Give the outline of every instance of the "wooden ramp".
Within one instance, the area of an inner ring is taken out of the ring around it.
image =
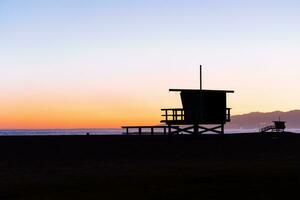
[[[123,132],[123,134],[128,135],[170,135],[179,134],[179,130],[178,132],[179,126],[122,126]]]
[[[273,121],[274,125],[267,126],[260,129],[260,130],[261,133],[265,133],[269,131],[274,132],[284,132],[286,127],[285,122],[286,121],[282,121],[278,120],[280,121]]]
[[[267,126],[260,129],[261,134],[262,133],[264,133],[270,131],[274,132],[275,128],[275,126]]]
[[[260,133],[265,133],[269,131],[272,132],[284,132],[284,129],[280,128],[275,127],[277,126],[271,125],[270,126],[266,126],[266,127],[260,129]]]

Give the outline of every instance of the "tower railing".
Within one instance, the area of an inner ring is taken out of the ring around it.
[[[163,118],[162,122],[163,121],[165,122],[170,121],[184,121],[185,119],[184,113],[184,109],[180,108],[169,108],[165,109],[161,109],[161,111],[164,113],[161,115]],[[231,108],[226,108],[226,121],[229,122],[231,121]]]
[[[164,113],[161,116],[165,119],[162,121],[184,121],[184,110],[181,108],[170,108],[166,109],[162,109],[160,110]]]
[[[226,121],[229,122],[231,121],[231,114],[230,111],[231,113],[231,108],[226,108]]]

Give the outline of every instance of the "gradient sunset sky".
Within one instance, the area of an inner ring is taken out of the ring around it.
[[[235,93],[229,95],[228,106],[233,108],[232,113],[239,114],[257,111],[267,112],[277,110],[286,111],[300,108],[300,1],[284,0],[254,0],[248,1],[234,0],[181,0],[133,0],[22,0],[0,0],[0,128],[76,128],[117,127],[124,125],[158,124],[160,120],[160,108],[180,107],[179,94],[167,92],[169,88],[197,88],[199,84],[199,64],[203,65],[203,83],[205,89],[233,89]]]

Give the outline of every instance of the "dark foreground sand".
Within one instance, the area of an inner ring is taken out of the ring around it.
[[[230,198],[253,199],[300,199],[300,135],[287,134],[278,136],[250,134],[244,135],[206,136],[199,137],[185,136],[79,136],[38,136],[16,137],[0,137],[0,199],[44,200],[53,199],[59,200],[64,199],[182,199],[226,199]]]

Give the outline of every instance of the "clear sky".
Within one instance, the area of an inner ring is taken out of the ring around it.
[[[286,111],[300,108],[300,1],[284,0],[280,1],[272,0],[196,0],[146,0],[104,0],[0,0],[0,128],[72,128],[95,127],[117,127],[121,125],[158,124],[160,119],[160,108],[180,106],[178,94],[169,93],[168,88],[198,88],[198,67],[201,63],[204,68],[204,89],[232,89],[236,92],[230,95],[228,104],[234,115],[255,111],[270,111],[279,110]]]

